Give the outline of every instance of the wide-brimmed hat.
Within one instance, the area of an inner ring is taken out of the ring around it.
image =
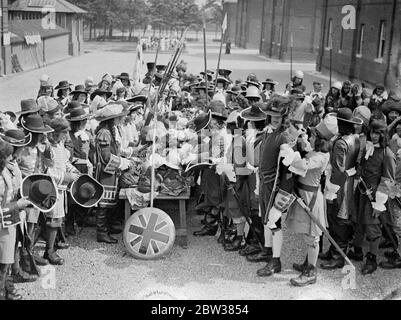
[[[305,99],[305,95],[303,91],[301,89],[295,88],[293,89],[292,89],[290,93],[290,97],[296,100],[303,100]]]
[[[223,102],[219,100],[214,100],[210,102],[209,107],[208,107],[211,112],[212,118],[223,119],[221,120],[226,120],[228,116],[228,112]]]
[[[281,117],[288,113],[288,105],[291,101],[290,98],[286,97],[280,97],[282,96],[271,99],[268,103],[267,106],[267,110],[265,111],[266,115],[274,117],[280,116]]]
[[[164,71],[167,69],[167,65],[156,65],[156,68],[157,72]]]
[[[71,111],[66,117],[66,121],[67,120],[71,122],[82,121],[87,119],[91,116],[89,114],[85,112],[85,110],[81,107],[80,107],[72,110]]]
[[[74,91],[71,92],[70,95],[79,94],[85,94],[86,96],[87,92],[84,85],[76,85]]]
[[[11,145],[16,147],[20,147],[25,146],[31,143],[32,139],[32,134],[28,132],[28,135],[25,135],[24,131],[23,131],[19,129],[13,129],[9,130],[4,133],[0,133],[0,138]]]
[[[370,109],[367,107],[362,105],[354,109],[353,114],[354,117],[360,118],[367,127],[369,126],[370,119],[372,115],[372,113]]]
[[[261,83],[264,84],[270,84],[275,86],[279,84],[279,82],[272,80],[274,79],[267,78],[266,80]]]
[[[260,109],[257,105],[254,105],[244,110],[240,113],[240,115],[243,119],[251,121],[261,121],[266,119],[267,115],[265,112]]]
[[[42,117],[37,114],[31,114],[21,119],[21,126],[28,131],[34,133],[49,133],[55,131],[49,126],[44,124]]]
[[[124,73],[122,73],[118,76],[115,78],[122,80],[128,80],[130,86],[131,82],[131,80],[128,73],[122,72]]]
[[[203,129],[204,129],[209,125],[212,118],[212,116],[210,110],[206,113],[202,113],[195,118],[193,122],[195,126],[195,130],[197,133]]]
[[[387,116],[391,111],[395,111],[401,114],[401,102],[399,101],[386,101],[382,106],[382,112]]]
[[[36,102],[35,99],[24,99],[26,100],[21,100],[20,104],[21,108],[21,111],[15,113],[18,115],[22,115],[36,113],[39,111],[39,107]]]
[[[44,112],[48,112],[49,110],[53,110],[60,104],[54,98],[47,96],[42,96],[37,99],[37,103],[40,110]]]
[[[61,132],[66,130],[70,130],[70,123],[64,118],[55,118],[50,121],[49,125],[54,131],[55,132]]]
[[[48,114],[53,114],[62,109],[62,106],[55,100],[56,103],[52,102],[48,104],[48,108],[46,112]]]
[[[226,93],[234,95],[237,95],[243,92],[241,87],[237,85],[234,86],[230,89],[232,90],[227,90]]]
[[[363,120],[359,119],[358,117],[354,117],[353,114],[352,110],[349,108],[341,108],[339,109],[338,109],[337,113],[330,113],[331,116],[336,116],[338,122],[342,122],[340,121],[347,123],[360,125],[363,124]]]
[[[335,82],[332,86],[332,88],[338,89],[340,92],[342,88],[342,83],[339,81]]]
[[[42,212],[47,213],[53,210],[56,204],[57,200],[57,187],[55,183],[51,177],[47,175],[41,174],[35,174],[26,177],[22,183],[21,192],[21,196],[29,201],[34,207],[38,209]]]
[[[147,102],[147,96],[145,95],[137,95],[133,97],[125,100],[127,101],[125,102],[132,103],[140,102],[144,104]]]
[[[260,92],[259,94],[259,89],[257,87],[253,86],[252,86],[248,88],[247,87],[245,98],[257,98],[261,99]]]
[[[110,91],[105,91],[98,89],[96,89],[90,96],[90,100],[94,100],[95,97],[98,96],[106,95],[106,99],[109,99],[112,95],[113,93]]]
[[[85,81],[85,90],[88,91],[92,89],[92,88],[98,86],[94,83],[94,79],[91,77],[87,77],[87,79]]]
[[[128,111],[123,109],[125,108],[120,104],[112,103],[111,103],[96,111],[95,115],[95,119],[100,122],[106,121],[112,119],[128,115]]]
[[[72,101],[67,104],[67,106],[63,109],[63,113],[66,114],[68,114],[72,112],[72,110],[79,108],[81,108],[81,103],[78,101]]]
[[[219,75],[224,77],[227,78],[228,78],[231,73],[232,73],[232,70],[224,69],[219,69],[218,72]]]
[[[71,85],[72,86],[74,85],[65,80],[62,81],[60,81],[58,85],[54,88],[55,90],[70,89]]]
[[[73,200],[80,206],[86,208],[90,208],[96,206],[103,197],[104,189],[103,185],[96,180],[90,176],[86,174],[79,176],[79,178],[73,182],[70,189],[70,193]]]
[[[303,71],[297,70],[299,71],[295,71],[294,73],[294,77],[296,77],[302,79],[304,78],[304,74]]]
[[[226,84],[229,84],[230,82],[229,80],[222,76],[218,76],[217,79],[216,83],[218,82],[222,82]]]

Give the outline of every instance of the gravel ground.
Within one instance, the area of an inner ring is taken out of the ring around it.
[[[126,253],[121,236],[118,245],[110,245],[98,244],[95,240],[95,230],[91,228],[84,229],[81,235],[69,239],[72,248],[59,253],[66,261],[65,265],[56,267],[55,278],[56,289],[46,289],[46,275],[34,283],[17,285],[26,299],[44,299],[48,300],[71,299],[77,300],[94,299],[151,300],[155,299],[170,300],[197,300],[242,299],[257,300],[267,299],[280,300],[284,299],[299,300],[330,300],[381,299],[399,286],[401,273],[397,270],[392,271],[379,269],[374,274],[365,277],[360,274],[361,263],[357,263],[356,290],[342,290],[343,275],[340,270],[334,271],[319,270],[317,284],[303,289],[290,286],[289,279],[298,275],[292,269],[292,262],[303,261],[305,254],[305,246],[300,237],[285,230],[285,235],[282,259],[283,271],[271,278],[258,278],[255,272],[265,264],[251,264],[237,254],[225,252],[217,242],[217,237],[194,238],[191,233],[199,228],[201,217],[191,212],[188,217],[189,235],[189,247],[185,249],[175,245],[170,253],[159,261],[143,261],[134,259]],[[163,209],[176,220],[179,210],[172,204]]]
[[[385,270],[379,269],[372,275],[362,276],[360,272],[361,263],[356,263],[356,290],[343,290],[341,285],[344,275],[340,271],[319,271],[317,284],[303,289],[294,288],[289,285],[289,279],[297,275],[292,269],[292,263],[303,261],[305,254],[305,245],[300,237],[286,231],[282,258],[283,272],[271,278],[263,279],[257,277],[255,272],[265,264],[250,264],[236,253],[226,253],[216,241],[217,237],[196,238],[192,236],[192,232],[200,227],[201,216],[188,214],[189,245],[187,250],[175,245],[169,255],[158,261],[139,261],[126,254],[121,237],[118,245],[111,246],[96,243],[94,229],[85,229],[80,236],[70,238],[71,249],[59,252],[66,261],[65,265],[55,268],[56,289],[43,289],[48,287],[47,276],[34,283],[17,285],[26,299],[162,299],[256,299],[381,299],[401,285],[401,270]],[[132,70],[135,46],[131,44],[122,43],[85,43],[87,54],[51,65],[44,68],[10,76],[0,79],[0,87],[1,97],[0,110],[19,110],[19,101],[24,98],[36,97],[40,76],[45,73],[51,76],[54,83],[67,78],[71,83],[83,83],[88,74],[99,80],[106,70],[115,74]],[[261,79],[271,77],[280,82],[278,91],[282,91],[289,77],[289,64],[270,60],[257,56],[257,51],[234,49],[231,55],[224,55],[221,67],[233,69],[232,79],[244,78],[252,71]],[[200,72],[203,68],[203,51],[202,44],[189,44],[182,58],[188,62],[189,72]],[[327,79],[315,73],[313,63],[294,64],[294,70],[300,69],[306,72],[305,82],[309,89],[314,79],[321,78],[327,89]],[[209,68],[213,68],[217,65],[218,45],[214,43],[208,46]],[[168,63],[171,54],[161,54],[159,63]],[[173,205],[165,211],[174,216],[178,213],[178,209]],[[145,61],[151,61],[155,58],[154,53],[145,55]],[[43,269],[45,275],[50,275],[47,270]]]

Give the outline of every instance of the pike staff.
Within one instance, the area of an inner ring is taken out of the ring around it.
[[[215,80],[215,84],[217,85],[217,79],[219,75],[220,63],[221,62],[222,48],[224,40],[225,34],[227,27],[227,13],[226,13],[222,24],[221,31],[221,37],[219,53],[217,67]],[[217,86],[214,87],[214,93],[216,93]]]
[[[203,12],[203,29],[204,47],[204,58],[205,78],[206,96],[206,105],[208,105],[208,86],[207,69],[207,61],[206,44],[206,24],[205,15]]]

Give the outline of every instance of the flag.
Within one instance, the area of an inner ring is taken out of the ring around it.
[[[227,14],[226,12],[222,25],[222,30],[223,34],[224,34],[227,28]]]
[[[136,55],[134,63],[133,80],[137,83],[142,81],[144,76],[144,72],[145,64],[143,57],[142,44],[139,42],[137,46],[136,53]]]

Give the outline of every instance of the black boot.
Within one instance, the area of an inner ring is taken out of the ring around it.
[[[293,265],[293,269],[297,271],[302,273],[307,268],[308,264],[308,256],[306,256],[305,261],[301,264],[294,263]]]
[[[269,262],[271,259],[273,254],[272,249],[273,248],[263,248],[260,252],[254,255],[252,255],[246,256],[247,261],[256,263],[259,262]]]
[[[377,268],[376,256],[369,252],[366,256],[366,261],[363,267],[362,268],[362,274],[364,275],[371,274],[378,269]]]
[[[388,255],[387,259],[388,259],[387,261],[383,261],[379,263],[379,266],[384,269],[396,269],[401,268],[401,258],[398,252],[396,251],[394,251],[394,252]]]
[[[255,255],[261,252],[261,250],[260,246],[256,243],[248,243],[243,249],[239,250],[239,255],[243,256],[247,257],[245,256]]]
[[[49,249],[45,251],[44,256],[43,258],[48,260],[51,265],[62,265],[65,263],[64,259],[59,256],[55,250],[54,250]]]
[[[281,271],[281,263],[280,258],[272,258],[264,268],[260,269],[257,271],[257,275],[260,277],[267,277],[271,276],[275,273],[280,273]]]
[[[225,251],[232,252],[239,251],[241,249],[243,240],[245,238],[242,236],[237,236],[233,242],[226,245],[224,248]]]
[[[333,256],[332,257],[332,252],[331,247],[327,252],[323,253],[319,253],[318,258],[321,260],[327,261],[331,260]]]
[[[354,249],[349,251],[348,251],[347,255],[349,259],[356,261],[363,261],[363,257],[364,257],[362,248],[360,247],[354,247]]]
[[[218,228],[218,224],[213,225],[207,224],[201,230],[197,231],[196,231],[192,234],[195,236],[203,237],[201,236],[214,236],[217,234]]]
[[[108,209],[106,208],[98,208],[97,213],[96,211],[97,237],[97,242],[100,243],[114,244],[118,243],[117,239],[115,239],[109,235],[108,230],[107,224],[108,218],[107,220]]]
[[[323,269],[328,270],[342,269],[344,267],[345,263],[345,262],[344,258],[340,255],[339,254],[337,255],[333,254],[333,258],[326,262],[322,263],[321,263],[320,267]]]
[[[308,285],[315,284],[317,281],[317,272],[316,267],[310,264],[307,264],[305,268],[299,277],[291,279],[290,281],[291,285],[299,287],[303,287]]]
[[[21,269],[20,268],[17,272],[13,272],[12,277],[14,283],[26,283],[33,282],[37,281],[39,277],[38,275],[30,274],[26,272]]]
[[[226,243],[228,235],[229,219],[225,216],[223,216],[221,223],[220,231],[221,230],[219,237],[217,241],[219,244],[223,244]]]

